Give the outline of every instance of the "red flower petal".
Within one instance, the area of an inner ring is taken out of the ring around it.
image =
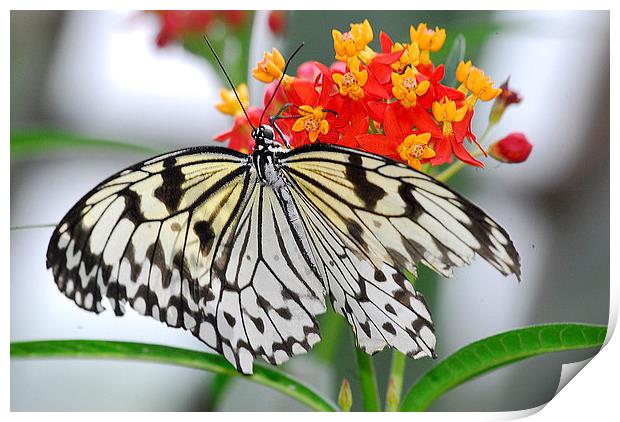
[[[387,34],[382,31],[381,30],[380,37],[380,43],[382,48],[382,52],[385,53],[390,53],[393,45],[393,41],[391,39]]]
[[[361,148],[369,152],[384,156],[392,156],[396,154],[395,150],[397,146],[392,139],[384,135],[374,134],[357,135],[356,139],[359,144]]]

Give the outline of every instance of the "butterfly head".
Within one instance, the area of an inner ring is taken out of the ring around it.
[[[251,135],[255,142],[255,150],[281,150],[281,146],[275,139],[275,133],[273,128],[269,125],[263,124],[253,130]]]

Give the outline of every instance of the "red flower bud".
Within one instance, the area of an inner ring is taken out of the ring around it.
[[[499,96],[497,96],[493,104],[490,114],[489,119],[492,124],[496,124],[501,118],[506,108],[511,105],[520,103],[522,101],[522,97],[515,91],[511,90],[508,85],[509,79],[507,79],[500,87],[502,90]]]
[[[287,22],[286,15],[284,11],[276,10],[272,10],[274,11],[270,11],[268,18],[268,24],[270,29],[272,33],[276,35],[280,35],[286,31]]]
[[[517,104],[522,101],[522,97],[517,92],[510,89],[508,85],[509,79],[508,79],[499,87],[503,90],[498,97],[498,100],[503,101],[506,105]]]
[[[499,161],[507,163],[517,163],[525,161],[531,152],[532,146],[523,133],[515,132],[496,142],[489,148],[489,154],[494,158]]]

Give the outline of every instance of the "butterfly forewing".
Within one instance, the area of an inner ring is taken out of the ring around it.
[[[319,212],[375,261],[383,261],[396,268],[415,272],[414,263],[420,262],[446,276],[452,276],[452,268],[470,263],[477,253],[505,275],[513,273],[520,277],[519,257],[507,233],[480,209],[438,181],[405,165],[371,154],[332,145],[322,145],[310,148],[293,150],[282,159],[283,167],[298,190],[311,200]]]

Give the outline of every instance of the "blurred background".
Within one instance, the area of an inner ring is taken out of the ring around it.
[[[350,23],[369,19],[376,33],[372,45],[377,50],[380,29],[396,40],[407,41],[409,25],[422,22],[447,28],[446,53],[457,33],[466,35],[466,56],[499,83],[510,76],[510,84],[525,100],[509,109],[492,135],[498,139],[513,131],[524,132],[534,146],[530,159],[520,165],[501,164],[488,160],[485,170],[464,169],[451,183],[506,227],[522,257],[523,281],[503,277],[480,259],[448,281],[422,270],[417,286],[427,297],[436,327],[440,359],[475,340],[525,325],[564,321],[607,324],[609,308],[609,12],[413,12],[284,12],[274,17],[269,11],[226,15],[213,24],[213,37],[225,53],[223,59],[236,80],[247,79],[238,71],[255,62],[274,45],[289,54],[301,41],[306,42],[297,61],[318,60],[329,64],[333,59],[332,28],[347,30]],[[114,172],[161,151],[214,143],[213,136],[232,127],[232,119],[214,111],[222,81],[210,62],[190,52],[204,47],[192,42],[176,43],[174,31],[165,32],[159,15],[140,12],[11,11],[11,226],[56,223],[86,191]],[[11,362],[11,410],[210,410],[213,376],[197,370],[135,362],[63,360],[17,360]],[[78,338],[140,341],[204,350],[205,346],[189,334],[129,312],[121,320],[108,311],[98,316],[81,310],[59,293],[45,265],[45,252],[52,228],[11,230],[11,341]],[[562,364],[588,358],[594,351],[553,354],[524,361],[481,377],[446,394],[430,408],[436,411],[487,411],[527,409],[549,401],[557,389]],[[292,359],[284,369],[335,399],[343,377],[351,379],[354,395],[359,398],[351,334],[341,318],[322,322],[326,339],[308,355]],[[276,393],[237,378],[227,388],[217,410],[305,410],[302,406]],[[404,389],[436,362],[425,359],[408,362]],[[381,388],[384,392],[391,353],[386,351],[374,356]],[[473,132],[479,133],[485,128],[490,104],[478,105]],[[261,86],[249,79],[252,104],[262,104]],[[228,35],[253,42],[227,43]]]

